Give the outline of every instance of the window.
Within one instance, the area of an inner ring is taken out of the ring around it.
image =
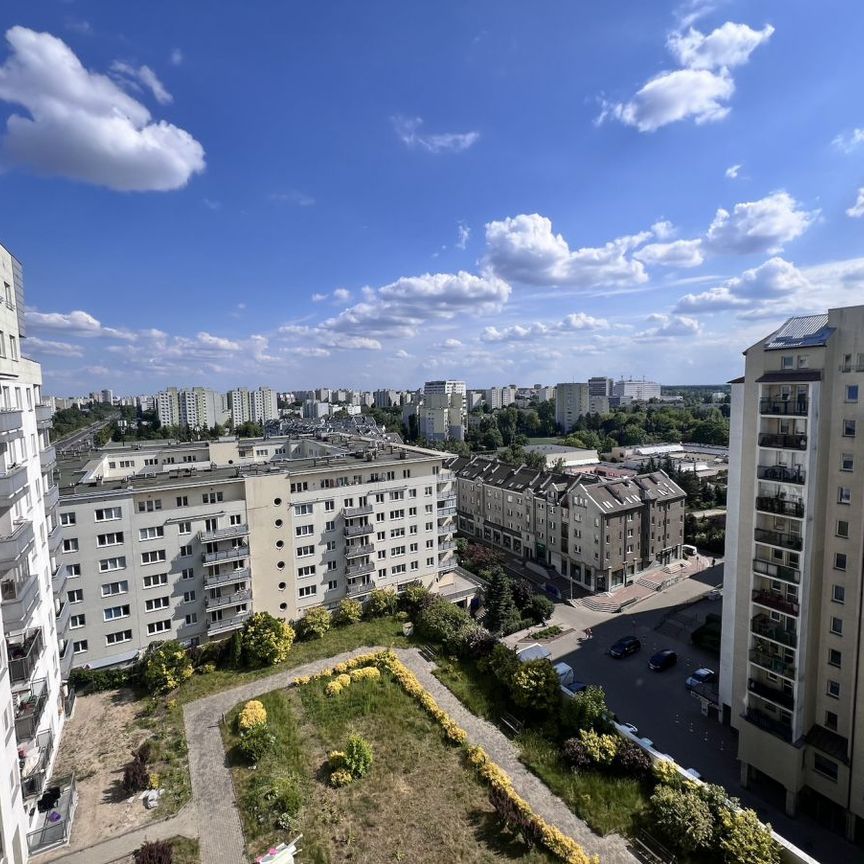
[[[841,459],[841,470],[849,472],[853,471],[854,467],[854,455],[850,453],[843,453]]]
[[[69,603],[72,604],[79,603],[83,601],[83,589],[74,589],[67,592],[67,598]]]
[[[826,777],[831,780],[836,782],[838,778],[838,767],[837,763],[825,757],[818,753],[814,753],[814,770],[818,773]]]
[[[834,558],[834,568],[840,570],[846,570],[847,566],[847,555],[844,553],[835,553]]]
[[[62,512],[60,515],[60,521],[61,525],[66,526],[71,526],[76,524],[76,514],[73,512]]]
[[[171,630],[171,624],[170,619],[149,623],[147,626],[147,631],[148,635],[153,635],[165,632]]]
[[[832,585],[832,601],[841,604],[845,603],[845,590],[844,586],[838,585]]]
[[[327,541],[326,544],[326,551],[335,551],[336,547],[336,541]]]
[[[77,538],[69,538],[63,540],[63,552],[69,553],[70,552],[77,552],[79,549],[78,542]]]
[[[168,608],[170,604],[170,599],[167,595],[163,597],[152,598],[145,601],[145,611],[149,612],[158,610]]]
[[[829,665],[840,668],[842,664],[842,652],[836,649],[829,649],[829,654],[828,661]]]
[[[139,539],[140,541],[155,539],[164,537],[164,526],[152,526],[154,527],[143,528],[139,530]]]
[[[73,642],[73,654],[80,654],[86,652],[88,649],[88,640],[80,640]]]
[[[186,603],[194,602],[196,599],[196,592],[193,590],[184,592],[183,597],[183,602]]]
[[[162,503],[160,499],[153,500],[139,501],[138,504],[138,512],[153,512],[162,509]]]
[[[124,605],[106,608],[103,611],[103,620],[107,622],[113,620],[128,617],[130,613],[130,606],[127,604]]]
[[[86,614],[78,614],[70,616],[70,624],[69,622],[70,629],[78,629],[84,627],[86,623]]]
[[[331,499],[325,501],[324,505],[325,512],[329,512],[334,511],[335,507],[335,501]]]
[[[123,580],[109,583],[103,583],[101,587],[101,597],[107,597],[127,593],[128,591],[128,580]]]
[[[845,390],[845,401],[847,402],[854,403],[858,401],[858,387],[857,383],[852,385],[846,385]]]
[[[125,556],[120,556],[106,559],[101,559],[99,562],[99,568],[100,572],[109,572],[109,571],[125,569],[126,565],[126,560]]]
[[[295,528],[295,534],[297,537],[308,536],[312,535],[314,532],[314,525],[302,525]]]
[[[844,538],[849,538],[849,525],[848,521],[844,520],[838,520],[836,524],[835,534],[839,537]]]
[[[79,563],[65,565],[66,567],[67,577],[79,577],[81,574],[81,564]]]
[[[298,596],[301,598],[317,595],[317,586],[313,585],[301,587],[298,591]]]
[[[853,419],[843,419],[843,437],[855,437],[856,431],[856,421]]]
[[[325,525],[325,531],[331,531],[335,530],[335,520],[328,520]]]
[[[191,534],[191,521],[182,521],[178,523],[178,533],[182,535]]]
[[[316,565],[308,565],[298,568],[297,574],[299,578],[305,577],[314,576],[316,572]]]
[[[240,514],[230,514],[229,517],[229,526],[238,526],[242,524],[242,518]]]
[[[202,497],[202,503],[207,504],[213,504],[223,501],[223,492],[221,491],[216,492],[204,493]]]
[[[123,532],[112,532],[112,533],[97,535],[97,546],[101,547],[115,545],[121,545],[124,541],[124,536]]]
[[[188,557],[192,555],[192,544],[187,544],[189,545],[184,545],[179,548],[179,557]],[[163,556],[163,558],[158,560],[165,560]]]
[[[836,617],[831,617],[830,629],[832,634],[838,635],[842,635],[843,627],[843,619]]]
[[[406,572],[406,564],[400,564],[392,567],[392,574],[395,575],[402,574]]]
[[[113,645],[133,640],[132,639],[132,630],[125,630],[112,633],[106,634],[106,645]]]
[[[326,564],[326,570],[329,571],[333,571],[337,569],[337,562],[335,561],[328,561]]]
[[[194,578],[194,568],[186,568],[181,571],[181,579],[188,580]]]
[[[314,555],[315,549],[315,545],[308,545],[304,546],[300,546],[296,548],[296,553],[297,557],[305,557],[309,556]]]
[[[836,731],[838,726],[838,718],[837,714],[831,711],[825,711],[825,722],[824,724],[827,729],[834,731]]]
[[[9,336],[10,356],[12,360],[18,360],[18,354],[17,337],[10,335]]]
[[[327,583],[327,590],[330,591],[335,590],[338,586],[338,581],[336,580],[332,580]]]
[[[193,613],[186,614],[185,619],[185,625],[188,626],[196,624],[198,620],[197,613]]]
[[[120,507],[111,507],[109,508],[95,509],[94,516],[96,522],[109,521],[118,520],[122,518],[122,511]]]
[[[851,504],[851,489],[848,487],[838,487],[838,503],[845,504]]]
[[[313,503],[305,503],[303,504],[296,504],[294,507],[294,515],[296,516],[311,515],[313,512]]]
[[[155,550],[143,552],[141,556],[141,561],[142,565],[164,562],[167,558],[166,550],[162,549],[160,550]]]
[[[781,359],[781,369],[793,369],[794,367],[795,360],[794,356],[790,355],[784,355]]]
[[[176,496],[176,507],[181,508],[179,507],[184,507],[188,506],[188,496]]]
[[[162,573],[160,574],[156,574],[148,575],[143,577],[143,588],[150,588],[168,584],[168,573]]]

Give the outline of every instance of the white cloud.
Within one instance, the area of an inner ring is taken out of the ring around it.
[[[106,327],[100,321],[90,314],[81,310],[76,310],[69,313],[43,313],[29,309],[26,312],[26,321],[31,328],[36,331],[65,331],[72,334],[88,337],[105,337],[126,340],[134,340],[135,335],[127,329]]]
[[[739,175],[740,170],[742,166],[741,164],[734,164],[726,169],[724,173],[727,179],[737,179]]]
[[[184,55],[181,49],[175,47],[172,51],[169,58],[171,65],[177,66],[181,66],[184,60]]]
[[[212,335],[204,331],[198,333],[196,338],[201,345],[208,348],[212,348],[221,351],[227,351],[231,352],[240,350],[240,345],[235,341]]]
[[[445,349],[455,349],[463,347],[463,343],[458,339],[452,338],[448,338],[441,343],[441,347]]]
[[[855,204],[845,210],[848,217],[855,218],[859,218],[864,216],[864,187],[860,187],[858,190],[857,197]]]
[[[756,201],[736,204],[731,214],[725,209],[718,209],[706,235],[706,242],[714,252],[745,254],[777,251],[786,243],[803,234],[819,214],[818,210],[808,212],[802,209],[797,201],[785,191],[778,191]]]
[[[312,294],[311,299],[313,303],[318,303],[323,301],[329,296],[325,293],[321,293],[317,292]]]
[[[412,355],[403,349],[400,349],[395,352],[394,357],[398,359],[410,359]]]
[[[25,353],[29,353],[31,349],[35,349],[35,353],[41,355],[45,355],[71,357],[82,357],[84,352],[81,347],[67,342],[47,340],[32,336],[26,339],[24,346]]]
[[[382,346],[381,342],[377,339],[361,336],[353,336],[319,331],[318,336],[322,343],[334,348],[343,349],[376,350],[381,350]]]
[[[333,291],[332,296],[335,301],[346,302],[351,299],[351,293],[348,289],[342,288],[338,288]]]
[[[639,342],[660,342],[669,341],[683,337],[691,337],[701,334],[701,326],[698,320],[692,317],[674,314],[655,313],[648,316],[647,323],[653,325],[648,328],[635,334],[632,338]]]
[[[457,227],[457,236],[456,247],[463,250],[465,249],[469,240],[471,235],[471,228],[465,224],[460,222]]]
[[[864,143],[864,129],[860,128],[854,128],[851,132],[838,134],[834,139],[832,143],[834,147],[847,154],[852,152]]]
[[[565,334],[583,331],[595,331],[609,328],[609,322],[605,319],[592,317],[584,313],[571,313],[559,321],[550,323],[536,322],[525,325],[517,324],[499,329],[494,326],[485,327],[480,337],[482,341],[489,343],[514,342],[539,339],[553,335]]]
[[[316,205],[316,199],[310,195],[298,190],[291,190],[287,192],[278,192],[270,193],[268,197],[271,201],[288,203],[293,204],[299,207],[308,207]]]
[[[728,21],[707,35],[691,27],[686,33],[674,32],[667,38],[667,46],[682,67],[693,69],[707,69],[730,68],[747,63],[753,51],[768,40],[774,32],[772,25],[767,25],[761,30],[754,30],[747,25]]]
[[[677,240],[672,242],[648,244],[636,250],[633,255],[646,264],[689,268],[701,265],[704,261],[704,257],[702,253],[702,240],[698,238],[690,240]]]
[[[604,286],[630,286],[644,283],[648,278],[642,263],[630,256],[631,251],[650,237],[650,232],[618,238],[598,248],[589,247],[572,250],[560,234],[553,234],[551,220],[538,214],[522,214],[486,224],[487,263],[501,278],[534,285],[554,285],[584,288]]]
[[[201,200],[206,207],[211,210],[216,211],[220,210],[222,206],[221,202],[205,197]]]
[[[173,103],[173,97],[164,86],[156,74],[149,66],[143,65],[137,68],[120,61],[114,61],[111,66],[111,71],[116,81],[123,87],[140,90],[141,85],[148,88],[158,103],[163,105]]]
[[[480,133],[476,131],[461,133],[424,133],[420,131],[423,121],[420,117],[408,118],[396,115],[390,119],[399,140],[409,148],[424,150],[431,153],[452,152],[459,152],[469,149],[479,140]]]
[[[106,76],[86,70],[68,46],[55,36],[15,25],[5,33],[12,52],[0,69],[0,100],[22,106],[29,116],[13,113],[7,120],[3,148],[6,161],[28,167],[39,173],[61,176],[122,191],[162,191],[180,188],[205,167],[203,147],[188,132],[164,121],[153,122],[149,111]]]

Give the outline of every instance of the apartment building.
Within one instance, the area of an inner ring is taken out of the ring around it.
[[[612,396],[617,400],[617,404],[622,405],[635,401],[647,401],[661,398],[661,385],[656,382],[648,381],[644,379],[622,379],[613,384]]]
[[[463,441],[465,436],[467,412],[466,397],[466,386],[464,381],[443,380],[425,382],[422,402],[418,410],[418,427],[420,436],[429,441],[441,441],[450,440]]]
[[[864,410],[864,306],[829,310],[827,314],[793,318],[745,352],[745,375],[732,383],[730,458],[720,693],[724,714],[738,731],[742,784],[755,779],[785,788],[787,811],[793,815],[799,806],[852,837],[861,836],[864,812],[864,712],[859,694],[862,672],[861,655],[862,561],[864,557],[864,445]]]
[[[55,452],[48,439],[52,409],[42,405],[42,380],[40,366],[21,355],[25,335],[22,266],[0,246],[0,456],[0,606],[2,610],[3,639],[0,650],[0,859],[23,863],[33,853],[63,841],[68,834],[75,801],[74,781],[51,779],[61,790],[54,807],[60,818],[50,824],[37,806],[50,777],[67,710],[73,703],[64,684],[70,668],[71,654],[65,637],[69,611],[64,592],[64,571],[56,564],[61,535],[56,516],[58,490],[54,480]]]
[[[590,383],[560,383],[556,385],[556,424],[565,434],[572,430],[579,418],[589,413],[607,413],[609,409],[609,398],[604,395],[592,394]]]
[[[93,460],[62,460],[63,483],[60,506],[65,535],[63,553],[74,665],[96,667],[129,661],[154,640],[174,638],[190,644],[223,637],[243,624],[254,610],[295,621],[311,606],[335,607],[343,597],[361,598],[375,587],[402,588],[415,580],[446,593],[454,571],[455,492],[442,453],[336,435],[330,442],[303,438],[233,439],[177,445],[154,442],[148,446],[104,448]]]
[[[661,471],[630,478],[604,479],[585,473],[575,476],[512,466],[483,456],[451,458],[447,466],[457,477],[458,530],[519,557],[551,568],[587,590],[598,592],[614,590],[636,581],[644,570],[680,559],[682,552],[685,493]]]
[[[263,425],[265,422],[278,418],[277,396],[276,391],[266,387],[260,387],[250,393],[250,413],[253,422]]]

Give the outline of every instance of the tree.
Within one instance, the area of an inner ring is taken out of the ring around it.
[[[688,853],[711,845],[714,833],[713,821],[710,807],[698,794],[690,783],[677,788],[659,784],[650,798],[649,804],[652,822],[662,833],[669,844],[681,852]]]
[[[175,689],[193,674],[193,665],[185,648],[175,640],[153,643],[148,647],[142,660],[143,670],[143,680],[149,692],[154,693],[166,693]]]
[[[336,625],[343,626],[359,622],[363,613],[363,606],[359,601],[349,598],[344,598],[340,602],[333,616],[333,621]]]
[[[289,624],[265,612],[259,612],[252,615],[246,623],[242,632],[242,660],[249,668],[261,668],[285,661],[294,642],[295,632]]]
[[[560,703],[560,681],[552,663],[547,659],[543,658],[520,663],[520,667],[515,670],[511,683],[511,695],[516,704],[539,714],[547,714]]]
[[[543,623],[551,617],[554,611],[554,604],[547,596],[540,594],[533,594],[522,611],[536,624]]]
[[[391,589],[376,588],[371,591],[366,600],[364,610],[364,614],[369,618],[374,618],[388,616],[394,614],[396,610],[397,600],[397,595],[395,591]]]
[[[322,638],[330,628],[332,621],[330,612],[325,607],[315,607],[306,611],[305,615],[297,622],[298,630],[301,638],[308,639],[315,639]]]
[[[564,700],[561,709],[561,725],[566,734],[576,734],[583,729],[592,729],[602,733],[611,730],[611,714],[606,703],[604,689],[597,685],[589,685],[586,689],[571,699]]]
[[[436,597],[431,604],[421,611],[417,619],[417,627],[419,634],[453,650],[458,648],[464,632],[475,625],[467,611],[441,598]]]
[[[727,864],[780,864],[780,847],[772,837],[770,825],[761,823],[756,813],[750,809],[735,810],[727,807],[721,814],[721,822],[722,828],[719,839],[719,844]]]
[[[485,591],[485,611],[483,619],[483,624],[490,632],[497,633],[504,631],[515,622],[519,625],[520,617],[514,601],[510,580],[505,574],[502,568],[496,567],[490,573],[489,583]]]
[[[521,664],[514,651],[501,642],[496,642],[489,656],[481,661],[478,666],[482,672],[487,672],[493,675],[497,681],[509,690],[513,677]]]

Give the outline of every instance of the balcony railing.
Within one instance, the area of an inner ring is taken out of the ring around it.
[[[344,525],[344,535],[350,537],[366,535],[374,532],[374,525],[366,523],[359,524]]]
[[[438,543],[438,551],[441,552],[452,550],[457,548],[457,544],[455,540],[446,540]]]
[[[781,465],[767,466],[759,465],[757,468],[757,475],[759,479],[768,480],[799,485],[804,485],[806,477],[806,471],[802,468],[796,466],[792,468]]]
[[[794,709],[794,694],[787,691],[769,686],[755,679],[748,679],[748,690],[761,698],[765,699],[789,710]]]
[[[43,405],[35,405],[35,412],[37,424],[40,429],[47,428],[52,425],[53,412],[50,405]]]
[[[797,633],[781,627],[778,623],[773,621],[766,615],[755,615],[751,620],[751,632],[761,637],[793,648],[797,647]]]
[[[756,499],[756,509],[760,511],[780,515],[797,518],[804,518],[804,506],[803,501],[792,500],[778,496],[758,496]]]
[[[451,536],[457,528],[452,524],[448,524],[450,525],[439,526],[437,533],[439,537]]]
[[[202,562],[209,566],[223,562],[241,559],[249,557],[249,547],[244,545],[230,548],[230,549],[202,553]]]
[[[350,597],[366,594],[372,591],[375,587],[374,581],[370,579],[365,582],[363,578],[359,578],[352,582],[350,580],[347,585],[347,595]]]
[[[78,799],[74,775],[60,779],[52,778],[52,785],[60,787],[60,797],[50,813],[40,814],[37,820],[38,828],[27,833],[27,844],[29,853],[31,857],[45,851],[62,845],[69,839]],[[49,821],[50,814],[55,814],[53,821]]]
[[[33,738],[40,724],[47,700],[47,684],[46,679],[39,679],[32,687],[29,693],[25,694],[21,700],[15,712],[15,729],[18,742],[20,744]]]
[[[369,515],[373,513],[373,506],[370,504],[348,508],[344,508],[343,513],[344,518],[351,519],[366,515]]]
[[[794,680],[795,676],[795,666],[780,656],[769,652],[763,651],[757,648],[752,648],[749,653],[750,661],[764,669],[780,675],[786,678]]]
[[[23,561],[15,570],[8,572],[6,577],[0,583],[0,599],[2,599],[2,620],[5,627],[10,630],[20,629],[25,626],[39,600],[38,583],[38,576],[34,573],[29,571],[27,562]]]
[[[61,638],[65,635],[69,624],[71,604],[65,600],[60,603],[60,607],[55,612],[55,624],[58,637]]]
[[[778,719],[767,713],[751,706],[747,708],[746,712],[743,716],[746,720],[760,728],[788,742],[792,742],[792,728],[791,724]]]
[[[753,561],[754,572],[761,575],[767,576],[773,579],[777,579],[794,584],[800,584],[800,571],[794,568],[774,563],[763,559],[755,558]]]
[[[790,601],[783,595],[777,592],[762,590],[754,590],[752,593],[752,602],[768,607],[785,614],[798,617],[800,608],[799,603]]]
[[[765,415],[792,416],[807,416],[809,405],[809,401],[807,397],[798,397],[786,400],[768,397],[760,399],[760,414]]]
[[[457,498],[455,494],[451,494],[438,499],[439,510],[443,507],[457,507]]]
[[[454,506],[444,507],[438,508],[436,514],[438,518],[443,518],[452,516],[456,514],[457,508]]]
[[[241,524],[210,531],[203,531],[199,532],[198,536],[201,543],[217,542],[223,540],[233,539],[245,536],[249,534],[249,529],[247,524]]]
[[[347,545],[345,548],[345,555],[346,559],[350,559],[369,555],[374,553],[374,544],[360,544],[358,545]]]
[[[56,462],[56,448],[52,445],[40,451],[40,461],[43,472],[44,471],[53,466]]]
[[[29,681],[37,665],[44,647],[42,629],[38,628],[24,633],[24,639],[20,642],[7,641],[7,653],[9,660],[10,681],[14,684]]]
[[[51,574],[52,580],[52,590],[55,595],[62,592],[66,584],[68,577],[68,572],[64,564],[59,563],[55,563]]]
[[[761,433],[758,438],[759,446],[769,448],[780,449],[807,450],[807,435],[803,434],[787,434]]]
[[[229,594],[216,595],[212,594],[208,594],[205,599],[205,604],[206,608],[210,609],[222,607],[229,605],[239,605],[251,599],[252,592],[250,588],[246,588]]]
[[[207,629],[209,635],[230,630],[236,629],[244,624],[245,622],[252,614],[251,610],[246,610],[229,617],[224,616],[219,620],[208,620]]]
[[[220,573],[212,572],[206,572],[204,578],[205,587],[211,587],[248,580],[251,574],[250,568],[246,567]]]
[[[780,532],[759,528],[755,528],[754,533],[756,541],[792,550],[801,551],[803,544],[803,538],[799,535]]]
[[[371,561],[349,566],[346,569],[346,576],[351,578],[373,573],[376,569],[375,563]]]
[[[37,763],[31,765],[26,776],[22,776],[22,795],[25,800],[40,796],[44,790],[48,770],[53,750],[53,732],[49,729],[38,734],[33,745],[38,748],[39,752]]]
[[[68,679],[72,667],[74,656],[74,647],[71,639],[65,638],[61,638],[58,649],[59,653],[61,677],[64,681]],[[69,691],[74,693],[74,690]]]
[[[22,410],[14,409],[0,409],[0,435],[5,435],[16,432],[23,432],[22,428],[23,424],[23,414]]]
[[[23,492],[27,485],[27,467],[26,463],[21,463],[4,469],[0,469],[0,499],[13,499],[18,495]]]
[[[17,561],[24,556],[34,542],[35,538],[32,523],[28,521],[20,521],[10,535],[0,536],[0,561]]]
[[[46,511],[49,511],[59,503],[59,485],[53,485],[45,492],[44,501],[44,506]]]
[[[55,522],[54,527],[49,531],[47,539],[49,551],[53,552],[60,546],[62,538],[62,530],[59,522]]]

